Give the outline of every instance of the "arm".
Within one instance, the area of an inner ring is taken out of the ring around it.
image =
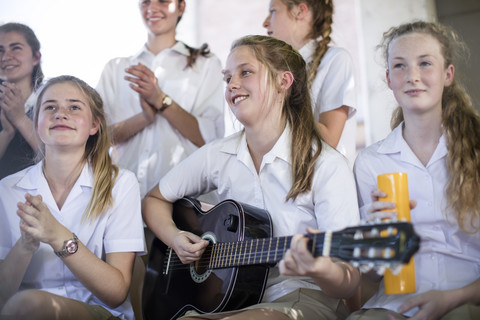
[[[349,298],[355,293],[360,281],[360,272],[348,263],[335,258],[325,257],[320,257],[314,258],[308,250],[307,245],[308,239],[301,235],[295,235],[292,239],[291,246],[280,263],[280,272],[285,275],[294,276],[309,276],[314,280],[327,295],[336,298]]]
[[[38,146],[36,142],[34,134],[33,135],[34,129],[33,122],[25,113],[24,101],[22,101],[21,92],[15,85],[7,82],[4,82],[0,91],[0,107],[5,114],[7,119],[22,135],[34,151],[38,151]]]
[[[18,291],[26,271],[35,252],[39,247],[39,242],[35,239],[22,231],[22,235],[4,260],[0,262],[0,283],[3,283],[0,287],[0,311],[8,299]],[[21,224],[25,223],[22,220]]]
[[[144,220],[147,225],[160,240],[175,251],[183,263],[190,263],[199,259],[209,242],[192,233],[179,230],[172,219],[172,203],[166,200],[160,192],[157,184],[145,197],[142,203],[142,213]]]
[[[205,144],[205,141],[202,136],[197,119],[191,114],[186,111],[174,101],[172,103],[168,108],[163,111],[160,111],[163,105],[163,100],[166,95],[160,88],[158,85],[158,81],[154,73],[148,68],[140,63],[126,69],[126,72],[133,76],[126,76],[125,79],[131,82],[130,87],[135,91],[139,93],[140,97],[146,101],[157,113],[167,119],[172,126],[176,129],[186,138],[197,146],[201,146]]]
[[[316,124],[319,131],[324,141],[328,143],[332,147],[336,148],[341,137],[345,124],[347,120],[348,116],[349,107],[344,105],[336,109],[329,111],[321,113],[319,120]]]
[[[129,290],[135,252],[128,252],[108,253],[105,262],[101,260],[79,241],[78,251],[74,254],[62,259],[65,264],[82,284],[96,296],[110,307],[118,307],[126,298]],[[17,214],[25,223],[21,225],[21,231],[30,236],[38,241],[43,242],[51,246],[54,251],[62,250],[64,241],[72,238],[72,232],[57,221],[50,212],[48,208],[42,201],[41,196],[34,196],[26,194],[26,203],[18,203],[18,209]]]
[[[5,113],[1,108],[0,111],[0,123],[2,127],[2,129],[0,132],[0,159],[2,158],[9,144],[13,138],[15,134],[15,129],[14,127],[6,117]]]
[[[126,141],[135,135],[149,125],[155,120],[155,114],[156,110],[151,107],[143,98],[139,98],[140,102],[143,112],[131,117],[128,119],[110,126],[109,127],[109,132],[112,138],[113,144],[121,143]]]

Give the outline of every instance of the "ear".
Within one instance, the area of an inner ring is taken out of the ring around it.
[[[38,65],[40,63],[41,57],[41,53],[39,52],[37,52],[33,55],[34,65]]]
[[[296,10],[295,15],[296,19],[301,20],[306,18],[310,11],[310,10],[308,6],[305,2],[302,2],[296,6]]]
[[[454,79],[455,69],[452,63],[446,68],[445,73],[445,87],[450,86],[452,83]]]
[[[293,84],[294,78],[293,74],[289,71],[284,71],[281,76],[280,83],[280,87],[282,90],[283,91],[287,91],[291,86]]]
[[[184,1],[179,1],[179,5],[178,7],[180,15],[178,16],[182,16],[184,13],[186,6],[186,1],[182,0]]]
[[[90,134],[91,136],[95,135],[98,131],[99,129],[100,123],[98,119],[93,119],[92,122],[92,127],[90,129]]]
[[[387,68],[386,73],[386,78],[388,87],[391,89],[391,83],[389,75],[389,71]]]

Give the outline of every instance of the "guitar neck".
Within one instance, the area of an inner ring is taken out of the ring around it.
[[[202,260],[208,259],[208,269],[224,268],[248,265],[261,264],[274,264],[281,260],[286,252],[290,247],[292,236],[286,236],[288,237],[268,238],[257,239],[240,242],[232,242],[216,243],[208,247],[203,256]],[[307,235],[311,240],[309,243],[309,248],[313,256],[324,255],[328,255],[330,245],[331,233],[322,233],[313,235]],[[322,248],[328,248],[326,251]]]

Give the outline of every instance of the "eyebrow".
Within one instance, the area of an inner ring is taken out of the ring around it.
[[[248,65],[251,65],[251,63],[245,62],[247,63],[243,63],[235,67],[235,69],[236,69],[242,68]],[[229,70],[225,69],[221,71],[223,72],[221,73],[225,74],[230,72]]]
[[[84,102],[78,99],[67,99],[68,102],[79,103],[84,104],[82,105],[87,105]],[[42,103],[42,105],[48,103],[58,103],[58,101],[54,99],[50,99],[45,101]]]

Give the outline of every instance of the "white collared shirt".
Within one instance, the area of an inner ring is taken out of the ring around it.
[[[80,241],[94,254],[99,258],[105,261],[106,254],[114,252],[138,252],[143,255],[146,249],[145,245],[143,225],[140,206],[140,195],[137,181],[134,174],[124,169],[120,171],[113,189],[113,207],[108,209],[102,216],[92,223],[88,221],[82,224],[82,215],[90,199],[93,182],[93,176],[88,165],[86,164],[60,211],[42,172],[42,162],[0,180],[0,260],[4,259],[20,237],[19,218],[16,213],[17,207],[17,202],[25,202],[24,194],[28,192],[33,195],[42,195],[43,201],[48,207],[54,217],[69,230],[76,234]],[[120,306],[114,309],[108,307],[96,297],[77,279],[60,258],[55,255],[52,248],[45,243],[41,243],[39,249],[35,252],[22,282],[20,290],[31,288],[41,289],[59,295],[91,304],[101,305],[114,315],[123,319],[134,319],[133,312],[129,298]]]
[[[317,74],[312,84],[311,91],[314,119],[318,122],[321,113],[337,109],[344,105],[349,107],[347,120],[344,127],[342,134],[336,149],[346,156],[352,167],[356,153],[356,121],[355,117],[356,111],[356,98],[354,74],[353,63],[350,55],[345,49],[337,47],[329,47],[317,69]],[[313,39],[306,44],[299,51],[307,64],[312,61],[316,43]]]
[[[480,232],[468,234],[461,230],[453,216],[452,210],[447,210],[447,202],[445,190],[449,180],[449,176],[446,165],[446,157],[448,152],[444,135],[440,139],[438,145],[428,164],[424,166],[412,151],[402,136],[402,125],[399,125],[383,140],[376,143],[361,151],[356,160],[354,170],[356,179],[360,210],[362,217],[366,217],[366,210],[371,204],[371,191],[377,188],[377,176],[384,173],[397,172],[407,172],[410,200],[417,200],[417,205],[411,212],[411,219],[415,229],[421,238],[420,250],[414,256],[415,261],[416,293],[399,295],[385,295],[383,280],[378,292],[365,304],[365,308],[384,308],[395,310],[404,302],[414,295],[431,290],[445,290],[463,287],[479,278],[480,272]],[[410,316],[417,312],[417,308],[405,314]]]
[[[324,143],[322,152],[316,164],[311,191],[299,195],[295,201],[291,200],[285,201],[292,184],[290,152],[290,131],[287,127],[270,152],[265,155],[258,174],[248,149],[245,135],[243,131],[234,134],[224,139],[216,141],[201,148],[170,171],[160,182],[160,191],[165,198],[172,202],[185,196],[196,196],[216,189],[220,200],[231,199],[268,210],[272,218],[274,237],[287,236],[297,234],[305,234],[307,227],[318,228],[322,230],[337,230],[359,223],[359,216],[353,175],[344,157],[339,153]],[[308,278],[278,276],[278,272],[271,272],[267,290],[264,296],[264,301],[272,301],[300,287],[320,289]]]
[[[97,86],[98,91],[103,98],[108,125],[121,122],[143,111],[139,101],[139,95],[129,87],[129,82],[123,78],[127,75],[125,69],[140,62],[150,68],[156,75],[160,88],[185,110],[196,117],[202,136],[206,142],[222,137],[224,132],[223,106],[224,102],[221,61],[213,54],[209,57],[199,56],[192,67],[186,68],[187,58],[189,54],[188,50],[183,43],[177,42],[172,48],[166,49],[155,56],[145,47],[137,54],[131,57],[114,59],[107,63]],[[112,154],[116,164],[135,173],[139,181],[142,197],[153,187],[168,170],[198,148],[175,129],[170,124],[163,116],[157,114],[154,122],[126,141],[113,147]]]

